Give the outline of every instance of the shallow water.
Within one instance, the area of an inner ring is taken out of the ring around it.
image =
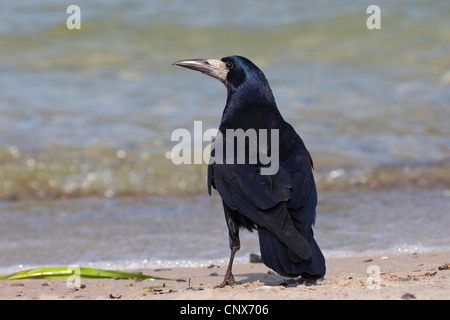
[[[228,255],[221,209],[215,203],[218,213],[210,216],[211,200],[206,196],[205,165],[175,165],[163,155],[176,144],[170,138],[173,130],[181,127],[192,131],[194,121],[203,121],[203,130],[218,127],[227,92],[222,84],[202,74],[171,66],[172,62],[187,58],[215,58],[236,54],[248,56],[266,73],[283,116],[298,130],[313,157],[318,188],[326,207],[331,204],[342,209],[320,209],[316,234],[327,252],[392,249],[399,244],[429,246],[450,245],[447,237],[441,235],[448,226],[450,177],[450,20],[450,2],[410,0],[407,4],[378,1],[382,14],[381,30],[368,30],[366,25],[368,1],[353,1],[302,3],[298,1],[239,1],[239,7],[199,0],[188,3],[181,1],[76,1],[81,9],[81,30],[66,29],[67,6],[54,0],[3,3],[0,15],[0,232],[0,267],[53,263],[121,261],[199,261],[224,258]],[[189,219],[193,216],[198,221],[206,220],[214,231],[198,233]],[[172,220],[182,222],[183,233],[175,232],[168,223]],[[395,213],[395,227],[387,223],[386,210]],[[253,237],[244,253],[257,250],[257,239]],[[361,245],[362,234],[370,234],[367,245]],[[154,218],[161,222],[152,230]],[[117,229],[126,224],[130,230]],[[132,240],[137,233],[140,241]],[[190,247],[178,247],[177,242]]]
[[[0,230],[2,237],[0,273],[38,265],[76,265],[119,269],[164,267],[171,266],[196,266],[226,262],[229,254],[228,234],[219,197],[198,196],[194,197],[152,197],[140,199],[73,199],[53,201],[33,201],[3,203]],[[448,231],[450,220],[450,195],[441,191],[406,190],[398,191],[356,192],[352,193],[338,192],[324,193],[320,195],[315,233],[317,241],[327,257],[349,255],[371,252],[419,252],[432,249],[449,248],[450,238]],[[241,249],[236,256],[239,261],[247,262],[251,253],[259,253],[258,237],[256,233],[241,231]]]

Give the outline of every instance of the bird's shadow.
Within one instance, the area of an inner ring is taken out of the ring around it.
[[[316,280],[306,279],[301,277],[291,278],[284,277],[274,273],[247,273],[243,274],[235,274],[235,277],[241,280],[236,281],[236,285],[251,284],[259,281],[262,285],[267,286],[277,286],[292,287],[296,287],[300,285],[307,286],[311,286],[318,285],[318,282]]]

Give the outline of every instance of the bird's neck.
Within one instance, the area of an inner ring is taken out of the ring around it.
[[[266,128],[264,129],[278,128],[279,124],[284,121],[276,105],[276,103],[270,88],[260,87],[254,87],[250,88],[239,88],[239,90],[228,90],[227,102],[222,117],[221,124],[235,129],[240,128],[245,130],[250,128],[257,129]]]

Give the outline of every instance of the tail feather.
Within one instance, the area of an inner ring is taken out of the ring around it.
[[[306,260],[300,258],[291,250],[274,236],[271,232],[264,228],[259,228],[258,231],[261,253],[264,264],[278,273],[283,276],[292,277],[300,276],[311,279],[318,279],[324,277],[326,269],[324,257],[313,236],[312,229],[307,238],[312,253],[310,258]]]

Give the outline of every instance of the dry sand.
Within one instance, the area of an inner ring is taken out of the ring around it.
[[[81,279],[81,288],[77,290],[69,289],[65,279],[40,279],[6,280],[0,281],[0,300],[22,299],[31,300],[43,299],[88,300],[103,299],[110,300],[114,299],[187,300],[276,300],[313,299],[317,300],[330,299],[433,299],[450,299],[450,270],[438,268],[450,262],[450,251],[431,251],[414,254],[397,254],[373,255],[327,258],[327,273],[325,278],[314,283],[299,283],[273,273],[261,263],[252,263],[236,264],[233,269],[237,285],[216,290],[214,286],[220,283],[225,272],[226,265],[190,268],[179,267],[159,270],[139,270],[146,274],[161,277],[183,279],[187,282],[149,280]]]

